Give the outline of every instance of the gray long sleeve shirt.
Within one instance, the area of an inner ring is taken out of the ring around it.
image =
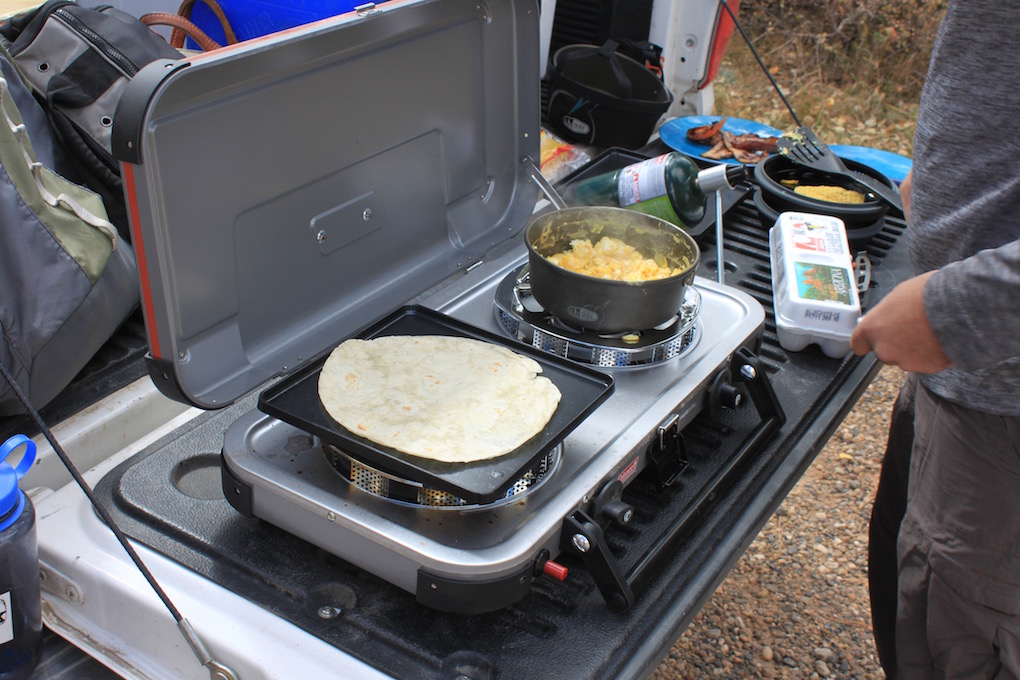
[[[915,141],[911,219],[908,231],[911,259],[916,273],[939,269],[924,287],[925,310],[934,332],[955,367],[921,379],[931,391],[962,406],[999,415],[1020,416],[1020,52],[1015,45],[1015,32],[1020,23],[1020,0],[951,0],[936,41],[921,101]]]

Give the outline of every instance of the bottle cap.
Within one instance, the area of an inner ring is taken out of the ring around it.
[[[36,444],[25,435],[19,434],[11,437],[0,446],[0,530],[4,529],[18,519],[24,504],[18,482],[30,469],[36,456]],[[19,463],[14,468],[7,462],[7,458],[16,450],[23,446],[25,447]]]

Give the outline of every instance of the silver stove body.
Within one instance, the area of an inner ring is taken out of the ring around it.
[[[516,499],[490,507],[460,508],[411,507],[357,488],[346,481],[326,462],[319,441],[297,428],[253,409],[240,418],[226,432],[223,451],[224,463],[233,476],[252,488],[251,507],[253,514],[411,592],[420,587],[420,572],[460,581],[490,581],[514,574],[535,563],[543,552],[557,556],[564,517],[579,509],[585,509],[605,483],[618,478],[624,485],[645,467],[647,454],[666,422],[682,429],[705,407],[710,382],[727,367],[735,349],[754,342],[766,318],[760,303],[736,289],[697,277],[694,283],[701,295],[697,343],[681,356],[648,366],[608,369],[616,380],[613,394],[564,439],[557,467],[543,482]],[[526,261],[522,248],[472,268],[469,272],[413,301],[489,331],[506,334],[492,306],[497,285]]]

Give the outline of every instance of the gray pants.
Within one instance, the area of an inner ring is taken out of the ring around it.
[[[966,409],[936,396],[919,385],[915,407],[915,438],[911,461],[907,509],[898,538],[899,590],[896,626],[897,678],[983,678],[999,680],[1020,680],[1020,418],[994,416]]]

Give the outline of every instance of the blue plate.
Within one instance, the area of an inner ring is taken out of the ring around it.
[[[715,123],[724,116],[689,116],[670,120],[661,126],[659,132],[660,137],[665,144],[671,148],[701,161],[711,163],[723,163],[735,165],[740,164],[735,159],[731,158],[719,160],[713,160],[701,157],[703,153],[709,150],[709,145],[692,142],[686,138],[687,131],[693,128]],[[781,136],[782,132],[775,128],[752,121],[731,117],[727,117],[723,129],[728,132],[735,134],[756,134],[763,137],[776,137]]]
[[[842,158],[852,160],[873,168],[898,184],[902,182],[912,167],[912,159],[898,154],[874,148],[848,145],[829,145],[832,151]]]

